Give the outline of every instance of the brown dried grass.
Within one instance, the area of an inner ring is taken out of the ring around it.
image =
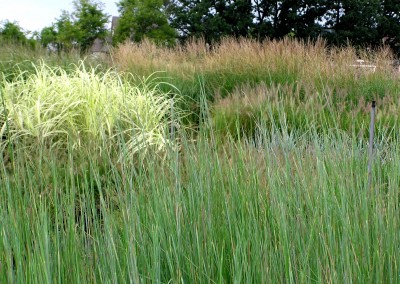
[[[388,47],[383,47],[377,50],[357,50],[350,46],[340,48],[328,47],[325,41],[321,39],[314,41],[301,41],[288,38],[281,40],[266,40],[262,42],[251,39],[243,38],[238,40],[233,38],[225,38],[221,42],[210,47],[202,40],[191,40],[184,45],[180,45],[173,48],[160,47],[146,40],[139,44],[125,43],[116,48],[113,54],[116,65],[123,71],[150,74],[156,71],[164,71],[186,77],[192,77],[199,73],[205,73],[227,71],[239,73],[260,72],[282,72],[295,73],[303,81],[308,82],[328,78],[332,80],[354,79],[354,76],[372,76],[371,72],[365,72],[351,66],[356,63],[356,59],[362,59],[371,64],[377,65],[376,72],[386,76],[397,77],[392,67],[393,55]]]

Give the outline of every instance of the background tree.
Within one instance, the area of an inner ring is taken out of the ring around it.
[[[40,35],[42,45],[46,47],[51,46],[55,47],[58,51],[63,50],[68,51],[74,48],[80,49],[82,51],[87,51],[92,45],[96,38],[104,38],[107,34],[106,24],[108,21],[108,16],[102,10],[102,4],[93,0],[78,0],[73,2],[74,4],[74,11],[70,13],[66,11],[62,11],[60,17],[56,19],[55,23],[51,26],[43,28]]]
[[[90,0],[74,0],[74,10],[73,14],[74,20],[74,31],[76,34],[76,38],[81,50],[86,51],[91,47],[93,43],[96,38],[104,39],[107,34],[106,24],[107,24],[109,16],[103,12],[103,6],[101,3]]]
[[[4,22],[3,27],[0,28],[0,38],[5,41],[10,42],[16,43],[25,44],[29,41],[28,40],[25,34],[22,29],[17,23],[13,22],[9,22],[8,20]]]
[[[335,8],[331,14],[333,16],[330,20],[331,26],[335,32],[335,35],[334,39],[336,44],[342,44],[348,41],[357,46],[368,45],[375,45],[380,44],[378,29],[378,20],[381,15],[381,0],[344,0],[344,1],[335,1]]]
[[[378,20],[378,33],[380,36],[383,43],[387,44],[398,54],[400,54],[400,1],[396,0],[385,0],[381,2],[381,15]]]
[[[250,35],[249,34],[253,26],[252,0],[232,0],[228,1],[214,0],[175,0],[169,2],[168,8],[170,21],[172,26],[177,29],[182,41],[190,37],[203,37],[208,42],[214,41],[224,36],[232,36],[237,37]]]
[[[253,12],[256,25],[253,35],[260,37],[264,37],[281,38],[288,35],[295,36],[301,38],[318,37],[324,29],[323,24],[323,18],[324,16],[330,8],[332,0],[304,0],[300,1],[292,0],[281,1],[271,0],[253,0]]]
[[[265,38],[281,38],[289,35],[304,39],[322,37],[326,38],[330,44],[340,45],[349,42],[356,46],[377,46],[384,42],[400,53],[400,1],[394,0],[269,0],[169,0],[167,7],[168,14],[171,24],[177,31],[182,41],[192,37],[204,37],[208,43],[224,36],[250,36],[261,40]]]
[[[298,1],[297,12],[295,19],[293,23],[294,27],[294,31],[297,37],[304,38],[315,38],[321,35],[321,34],[324,29],[324,25],[323,20],[324,16],[331,7],[333,1],[329,0],[304,0],[302,1]]]
[[[233,0],[229,1],[215,1],[213,9],[215,9],[215,16],[221,24],[222,32],[222,36],[233,36],[235,37],[248,36],[253,25],[252,4],[251,0]]]
[[[293,36],[297,38],[312,39],[322,36],[331,44],[338,45],[345,44],[350,41],[355,46],[370,46],[375,47],[385,42],[400,54],[400,2],[395,0],[242,0],[119,0],[118,5],[120,18],[113,37],[114,44],[128,40],[139,42],[145,38],[149,38],[158,44],[173,45],[178,37],[182,41],[192,37],[203,38],[210,43],[216,41],[225,36],[241,37],[246,36],[253,37],[261,40],[267,38],[281,38],[287,36]],[[94,0],[74,0],[74,11],[70,13],[64,11],[52,27],[46,27],[41,34],[42,45],[53,45],[66,50],[76,47],[86,50],[92,45],[94,39],[104,37],[106,33],[105,24],[108,18],[102,11],[102,5]]]
[[[209,20],[211,16],[212,4],[210,0],[173,0],[169,2],[169,3],[167,8],[170,22],[172,27],[176,29],[179,37],[182,41],[190,37],[212,37],[214,30],[218,30],[219,27],[211,26]]]
[[[259,39],[262,39],[268,37],[273,37],[276,26],[278,14],[279,5],[278,1],[272,0],[253,0],[252,12],[254,16],[254,27],[251,34]]]
[[[66,11],[62,11],[61,16],[56,20],[55,25],[57,32],[57,45],[59,48],[59,50],[69,51],[73,48],[79,48],[78,43],[78,39],[80,36],[80,32],[78,31],[71,14]]]
[[[138,42],[146,38],[147,38],[159,44],[171,45],[175,43],[176,36],[176,31],[170,25],[166,13],[166,9],[167,1],[159,0],[121,0],[118,4],[120,14],[120,18],[114,36],[114,42],[119,43],[129,39],[133,41]]]
[[[56,27],[53,25],[52,26],[46,27],[41,30],[40,35],[40,41],[43,47],[49,47],[51,46],[58,50],[59,48],[59,46],[57,46],[58,41],[57,38],[58,33],[57,35]]]

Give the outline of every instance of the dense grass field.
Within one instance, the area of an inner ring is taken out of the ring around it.
[[[387,49],[365,52],[350,48],[329,48],[322,42],[311,43],[288,40],[259,43],[249,40],[227,40],[210,48],[200,41],[172,49],[159,48],[148,42],[117,47],[108,61],[87,57],[83,62],[74,54],[47,54],[44,50],[30,51],[15,47],[0,53],[0,138],[0,283],[6,283],[272,283],[400,283],[400,196],[399,75],[391,64],[393,58]],[[371,183],[368,176],[368,146],[370,101],[377,100],[377,110]],[[379,66],[374,73],[350,66],[359,57]]]

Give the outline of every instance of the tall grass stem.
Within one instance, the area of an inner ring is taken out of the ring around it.
[[[375,127],[375,116],[376,102],[372,100],[371,114],[370,129],[369,134],[370,132],[369,141],[369,154],[368,173],[368,186],[370,189],[371,185],[372,177],[371,178],[372,172],[373,152],[374,133]]]

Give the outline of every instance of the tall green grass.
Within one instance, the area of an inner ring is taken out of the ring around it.
[[[82,65],[68,71],[44,65],[34,65],[35,71],[26,76],[16,73],[13,80],[2,80],[0,122],[2,137],[0,155],[0,283],[117,283],[121,282],[192,283],[400,283],[400,231],[399,214],[400,158],[397,96],[388,94],[378,102],[377,125],[371,180],[368,184],[368,146],[366,138],[369,118],[367,98],[347,99],[351,95],[323,84],[257,84],[237,82],[230,93],[208,106],[207,99],[218,94],[206,87],[207,82],[199,80],[199,96],[193,99],[198,105],[199,125],[195,131],[180,127],[183,113],[178,107],[179,99],[163,92],[160,86],[112,71],[100,72]],[[275,43],[274,48],[290,57],[283,45]],[[202,56],[201,49],[190,56]],[[243,124],[252,131],[242,131]]]
[[[400,152],[398,140],[388,144],[383,135],[376,140],[373,168],[372,186],[368,187],[367,166],[367,145],[343,133],[328,131],[322,136],[311,130],[307,135],[287,132],[277,121],[273,131],[261,127],[255,140],[219,140],[218,136],[200,133],[196,141],[188,141],[181,132],[181,149],[170,149],[161,161],[148,156],[144,167],[138,167],[133,156],[124,155],[119,165],[115,165],[111,156],[104,155],[102,160],[88,157],[85,163],[76,159],[72,145],[67,148],[68,159],[61,163],[55,156],[24,159],[19,156],[7,167],[2,160],[0,186],[0,276],[1,282],[35,282],[39,283],[66,282],[114,282],[256,283],[285,282],[318,283],[322,282],[343,283],[396,283],[400,280],[399,267],[400,246],[399,201],[400,169],[398,163]],[[122,139],[116,142],[116,152],[126,152],[126,145]]]

